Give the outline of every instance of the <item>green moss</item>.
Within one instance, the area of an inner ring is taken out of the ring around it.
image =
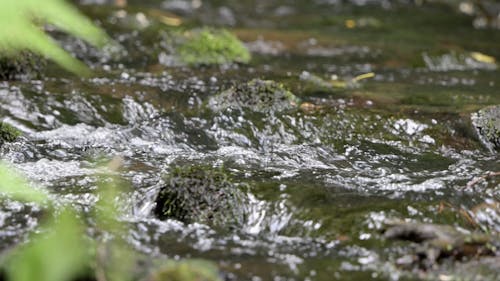
[[[165,184],[161,189],[156,199],[156,206],[154,213],[159,219],[167,219],[172,218],[187,223],[198,222],[218,226],[237,224],[242,223],[243,217],[242,207],[243,195],[239,189],[231,182],[226,174],[220,170],[205,166],[180,166],[173,169],[165,178]]]
[[[6,123],[0,122],[0,144],[4,142],[12,142],[16,140],[21,134],[21,132],[12,126]]]
[[[217,111],[227,108],[247,108],[259,112],[281,111],[297,107],[300,101],[298,98],[281,84],[270,80],[253,79],[249,82],[240,84],[232,87],[211,98],[209,102],[209,106],[212,110]]]
[[[30,52],[22,52],[18,54],[11,57],[4,56],[0,53],[0,80],[11,80],[16,79],[23,75],[34,76],[38,76],[46,65],[46,61],[41,57]]]
[[[247,49],[239,39],[228,31],[215,29],[203,28],[186,33],[186,41],[178,49],[178,53],[182,62],[191,65],[217,65],[228,64],[236,62],[241,63],[248,63],[252,57]]]
[[[157,270],[151,274],[147,280],[154,281],[219,281],[221,280],[218,274],[218,268],[212,263],[207,261],[201,260],[188,260],[190,261],[174,262],[168,262],[162,266]]]

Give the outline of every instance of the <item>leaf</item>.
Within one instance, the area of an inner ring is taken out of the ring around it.
[[[74,213],[67,208],[56,218],[49,222],[46,226],[46,232],[33,238],[29,243],[14,250],[7,259],[6,266],[6,272],[9,280],[16,281],[65,281],[74,280],[85,272],[89,265],[89,255],[87,242],[84,237],[84,229]]]
[[[99,176],[98,188],[96,194],[99,199],[96,203],[96,209],[94,215],[96,226],[99,230],[107,234],[107,239],[98,243],[96,272],[98,276],[102,276],[101,279],[111,281],[126,281],[131,280],[133,273],[135,262],[134,253],[123,237],[127,236],[127,226],[120,218],[122,214],[121,210],[117,203],[116,199],[122,194],[122,189],[128,186],[120,181],[118,177],[112,175],[111,172],[119,169],[122,164],[123,159],[120,157],[116,157],[108,163],[107,167],[101,170],[105,172]]]
[[[470,54],[472,58],[476,60],[477,61],[484,63],[491,64],[495,64],[496,62],[495,58],[491,56],[478,52],[471,52]]]
[[[38,27],[34,24],[34,20],[44,23],[49,23],[73,35],[81,38],[96,46],[103,46],[108,40],[107,35],[99,28],[93,25],[92,22],[76,10],[72,5],[67,3],[63,0],[0,0],[0,53],[8,56],[12,56],[23,50],[29,50],[51,59],[69,71],[79,74],[88,74],[89,70],[83,63],[74,58],[59,46]]]
[[[21,201],[26,202],[31,202],[35,203],[42,204],[50,200],[47,194],[39,190],[32,188],[26,180],[15,172],[12,168],[8,167],[4,162],[0,162],[0,194],[6,195],[12,199]]]

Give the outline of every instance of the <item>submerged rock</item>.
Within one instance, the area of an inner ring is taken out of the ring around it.
[[[198,222],[218,226],[237,224],[241,224],[243,220],[243,194],[234,183],[231,182],[226,174],[219,169],[215,169],[207,166],[180,166],[173,169],[170,174],[165,177],[165,184],[161,189],[155,201],[156,205],[154,211],[154,215],[160,219],[175,219],[187,223]]]
[[[0,145],[1,145],[5,142],[12,142],[16,140],[21,134],[21,132],[17,130],[17,129],[6,123],[0,122]]]
[[[431,267],[439,260],[446,258],[451,258],[456,260],[460,260],[464,257],[495,256],[497,249],[494,243],[498,243],[495,237],[482,233],[468,233],[462,232],[448,225],[442,225],[422,223],[400,222],[388,223],[388,227],[384,234],[386,238],[391,239],[402,240],[414,242],[420,245],[416,254],[410,258],[410,256],[400,259],[401,264],[407,259],[411,263],[417,262],[426,267]]]
[[[272,111],[277,112],[298,107],[300,100],[281,84],[270,80],[252,79],[251,82],[239,84],[228,89],[213,97],[209,101],[209,106],[212,110],[217,111],[223,110],[227,108],[234,108],[239,109],[246,108],[253,111],[267,113]]]
[[[226,30],[222,29],[214,29],[204,28],[202,29],[196,29],[187,33],[185,36],[185,42],[180,45],[177,52],[182,62],[189,65],[221,65],[233,63],[249,63],[251,56],[248,50],[238,38]]]
[[[496,150],[499,151],[500,149],[500,104],[495,106],[490,106],[482,109],[475,113],[473,113],[471,117],[473,125],[477,132],[481,141],[492,151]]]
[[[4,55],[0,53],[0,80],[13,80],[25,75],[30,76],[38,76],[43,68],[45,67],[46,63],[41,57],[30,52],[22,52],[15,55],[9,56]]]
[[[157,269],[148,276],[144,281],[214,281],[220,281],[218,269],[216,265],[208,261],[200,260],[186,260],[188,261],[175,262],[171,261],[164,264]]]

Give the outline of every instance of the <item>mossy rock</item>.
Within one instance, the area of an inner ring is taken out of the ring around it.
[[[202,260],[187,260],[189,261],[174,262],[170,261],[161,266],[149,275],[146,281],[221,281],[221,278],[219,276],[218,269],[216,265],[208,261]]]
[[[248,63],[251,58],[249,51],[239,39],[231,33],[223,29],[217,29],[203,28],[190,31],[185,34],[185,41],[178,47],[177,51],[181,61],[188,65],[221,65],[235,63]]]
[[[0,122],[0,145],[4,143],[5,142],[12,142],[16,140],[21,134],[21,132],[12,126],[6,123]]]
[[[239,84],[230,88],[211,98],[208,104],[211,109],[215,111],[219,111],[228,108],[234,108],[239,109],[246,108],[253,111],[266,113],[273,112],[277,112],[296,108],[300,102],[299,98],[298,98],[281,84],[270,80],[253,79],[250,82]]]
[[[244,213],[242,208],[244,195],[222,170],[213,168],[208,166],[179,166],[174,168],[165,178],[165,184],[161,189],[156,199],[156,206],[154,210],[154,215],[160,219],[175,219],[187,223],[198,222],[220,227],[242,224]]]
[[[495,151],[500,151],[500,105],[496,105],[494,106],[490,106],[482,109],[477,112],[472,114],[472,122],[482,142],[492,151],[497,150]]]
[[[12,80],[17,79],[22,76],[33,76],[35,77],[39,75],[46,64],[46,61],[41,57],[30,52],[21,52],[15,55],[8,56],[0,52],[0,80]]]

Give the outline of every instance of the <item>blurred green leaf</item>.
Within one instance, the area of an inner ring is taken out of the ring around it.
[[[44,33],[42,29],[34,24],[34,21],[39,21],[43,23],[49,23],[73,35],[81,38],[96,46],[101,46],[108,41],[107,35],[99,28],[93,25],[92,22],[79,12],[70,4],[63,0],[0,0],[0,54],[12,56],[22,50],[28,50],[39,54],[51,59],[68,70],[80,74],[86,74],[90,71],[84,64],[70,55],[59,46],[48,36]]]
[[[104,174],[99,175],[98,189],[96,193],[99,199],[96,204],[96,210],[94,215],[97,228],[109,238],[99,242],[97,252],[97,274],[103,277],[102,280],[113,281],[126,281],[132,279],[134,267],[136,263],[133,251],[124,239],[127,233],[127,225],[119,219],[122,214],[121,210],[116,201],[123,194],[123,190],[129,187],[117,177],[112,175],[111,172],[118,170],[122,163],[121,157],[116,157],[107,164],[107,167],[102,167]]]
[[[45,229],[46,232],[36,236],[27,244],[17,248],[11,254],[7,259],[6,270],[8,280],[17,281],[66,281],[73,280],[85,273],[89,265],[89,254],[87,242],[84,237],[84,229],[74,213],[68,209],[64,209],[59,216],[48,222]]]
[[[49,198],[47,194],[39,190],[32,188],[26,180],[15,171],[4,163],[0,161],[0,193],[12,199],[21,201],[26,202],[31,202],[35,203],[42,204],[49,201]]]

